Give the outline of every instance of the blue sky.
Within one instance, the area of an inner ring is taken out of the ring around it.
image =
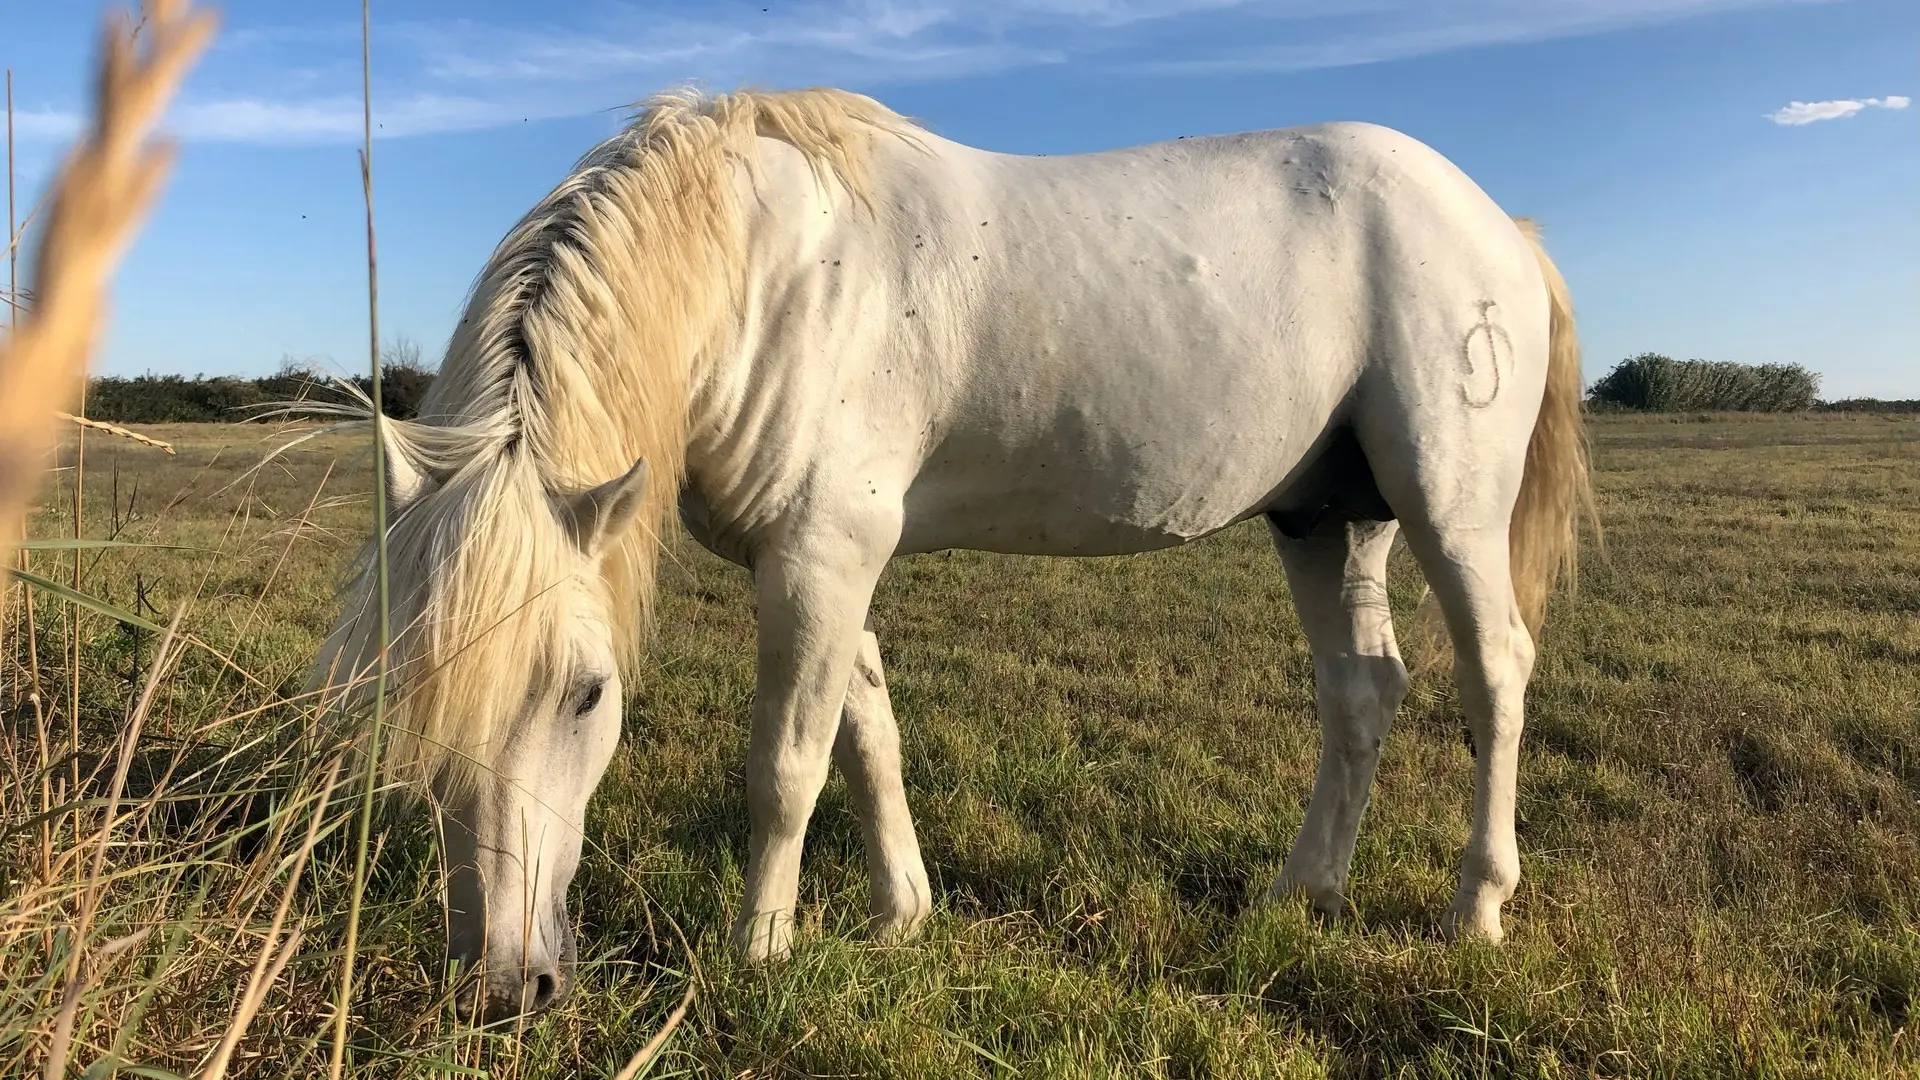
[[[996,150],[1061,154],[1193,134],[1352,118],[1399,127],[1449,156],[1512,212],[1539,217],[1576,297],[1591,379],[1630,353],[1805,364],[1823,374],[1826,394],[1920,397],[1920,106],[1920,4],[1899,0],[717,0],[702,2],[374,0],[376,147],[383,332],[412,338],[437,358],[469,282],[496,240],[593,143],[618,127],[625,104],[671,84],[840,85],[870,93],[948,137]],[[291,355],[358,369],[365,352],[364,232],[358,185],[359,2],[233,0],[214,51],[194,75],[170,121],[184,148],[167,194],[120,274],[105,372],[263,373]],[[0,63],[14,68],[21,214],[26,212],[76,126],[100,5],[86,0],[7,0]]]

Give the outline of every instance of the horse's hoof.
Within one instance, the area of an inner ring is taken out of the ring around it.
[[[1267,901],[1271,903],[1304,898],[1315,912],[1327,918],[1339,918],[1350,909],[1343,890],[1338,883],[1306,880],[1306,876],[1283,871],[1267,891]]]
[[[932,909],[930,888],[923,875],[917,880],[908,880],[899,887],[876,895],[871,917],[866,928],[866,936],[877,943],[896,944],[917,936]]]
[[[1442,938],[1449,942],[1478,941],[1496,945],[1503,941],[1504,935],[1497,903],[1483,903],[1471,900],[1456,900],[1442,920],[1440,930]]]
[[[742,961],[750,965],[759,965],[782,960],[790,955],[794,930],[792,916],[783,914],[766,914],[737,924],[734,933],[735,948]]]
[[[923,904],[901,912],[884,913],[876,912],[866,928],[866,936],[875,943],[890,945],[903,943],[919,936],[931,907]]]

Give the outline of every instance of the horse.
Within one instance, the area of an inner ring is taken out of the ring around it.
[[[1581,512],[1591,508],[1577,338],[1567,289],[1529,221],[1511,217],[1440,153],[1390,128],[1343,121],[1062,156],[1006,156],[950,142],[865,96],[819,87],[799,91],[660,94],[582,160],[501,240],[475,281],[433,387],[412,421],[366,416],[384,448],[391,639],[386,777],[432,797],[443,812],[450,959],[483,964],[486,1017],[514,1017],[552,1006],[572,985],[575,949],[564,897],[579,859],[585,808],[613,753],[650,628],[658,558],[675,517],[695,542],[750,571],[757,600],[757,666],[745,776],[751,838],[733,946],[752,963],[790,950],[804,830],[832,763],[844,772],[865,834],[874,935],[892,941],[912,935],[935,904],[900,775],[899,740],[868,602],[889,559],[950,548],[1081,558],[1138,553],[1192,542],[1257,515],[1266,519],[1313,655],[1323,750],[1302,826],[1270,890],[1338,914],[1381,745],[1409,686],[1384,588],[1390,545],[1401,534],[1429,584],[1427,610],[1445,634],[1476,756],[1471,832],[1442,934],[1496,941],[1520,872],[1513,817],[1524,698],[1548,595],[1575,565]],[[313,678],[361,705],[378,644],[373,561],[363,558]]]

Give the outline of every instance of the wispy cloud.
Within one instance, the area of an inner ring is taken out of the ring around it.
[[[1786,126],[1799,126],[1821,121],[1850,117],[1869,108],[1897,110],[1908,108],[1912,99],[1902,95],[1889,95],[1885,97],[1829,100],[1813,102],[1792,101],[1786,106],[1765,115],[1776,124]]]
[[[291,102],[246,98],[229,98],[188,103],[174,108],[166,124],[170,135],[193,142],[287,145],[354,141],[361,137],[363,117],[361,100],[342,96]],[[381,106],[376,113],[377,135],[391,137],[496,127],[508,121],[502,103],[471,98],[422,94]],[[78,135],[83,120],[78,114],[45,110],[16,115],[16,135],[24,142],[66,141]],[[543,119],[572,111],[515,110],[514,120]]]
[[[77,112],[50,109],[17,110],[14,117],[15,136],[25,142],[70,140],[79,134],[83,121]]]
[[[401,22],[375,27],[377,134],[392,137],[493,127],[530,119],[584,115],[621,105],[660,87],[695,79],[714,86],[832,84],[872,90],[889,84],[934,82],[1068,62],[1145,74],[1186,75],[1351,66],[1465,48],[1583,34],[1734,8],[1820,0],[790,0],[778,4],[709,1],[664,11],[665,4],[597,6],[591,20],[557,13],[511,25],[469,19]],[[171,129],[188,140],[274,144],[351,141],[360,129],[357,25],[235,26],[170,119]],[[78,126],[73,114],[55,109],[35,114],[26,136],[48,141],[69,137]]]
[[[197,141],[290,144],[359,140],[363,129],[363,107],[360,99],[342,97],[293,102],[247,99],[233,99],[192,104],[179,108],[172,127],[184,138]],[[422,93],[375,105],[376,136],[393,137],[488,128],[515,121],[570,114],[576,111],[509,107],[507,103],[468,96]]]

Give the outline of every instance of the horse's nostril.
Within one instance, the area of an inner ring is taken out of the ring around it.
[[[557,995],[558,981],[552,973],[541,973],[536,977],[532,1004],[534,1009],[544,1009],[553,1003]]]

